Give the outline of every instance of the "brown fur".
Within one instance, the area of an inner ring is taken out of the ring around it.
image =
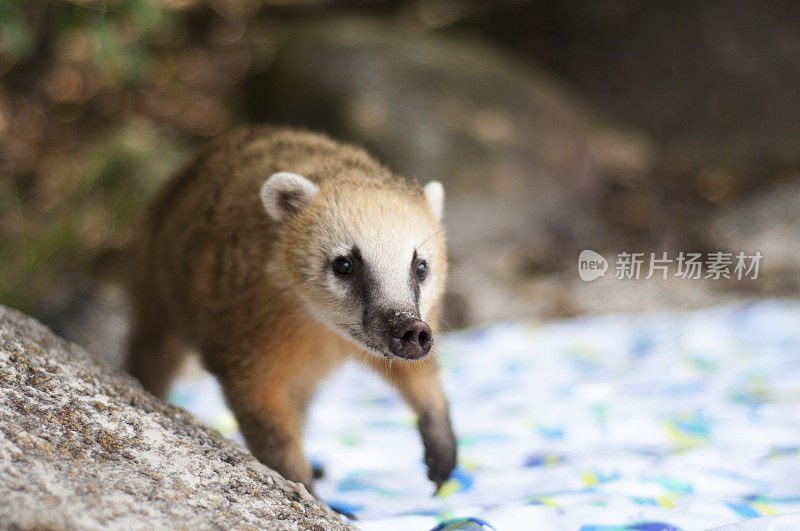
[[[455,444],[433,354],[419,362],[389,361],[361,351],[356,345],[319,322],[299,298],[300,272],[294,263],[299,256],[315,252],[310,234],[319,229],[318,213],[311,206],[281,228],[269,218],[259,197],[259,188],[272,173],[283,171],[297,172],[317,184],[332,202],[339,196],[370,202],[370,193],[392,194],[400,199],[385,213],[386,219],[360,221],[391,224],[404,209],[416,208],[431,215],[419,186],[399,180],[360,149],[335,143],[324,136],[285,129],[259,128],[235,132],[208,145],[170,181],[154,201],[137,246],[136,265],[130,288],[133,305],[133,320],[128,369],[151,391],[163,397],[187,349],[198,349],[207,367],[218,377],[254,456],[288,478],[312,487],[312,472],[301,446],[304,413],[319,381],[337,364],[353,352],[394,385],[418,415],[431,479],[439,485],[448,477],[455,463]],[[427,321],[435,331],[446,269],[444,239],[439,233],[433,237],[441,278]]]

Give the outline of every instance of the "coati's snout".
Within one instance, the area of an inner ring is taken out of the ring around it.
[[[421,317],[418,309],[409,307],[403,311],[388,311],[373,307],[364,312],[359,335],[364,343],[368,345],[375,354],[386,357],[394,356],[408,360],[418,360],[424,358],[431,351],[434,341],[433,332],[431,328]]]
[[[433,334],[431,329],[425,322],[420,319],[410,318],[412,319],[405,319],[392,327],[390,350],[393,355],[406,359],[412,360],[421,358],[427,355],[430,350],[433,343]]]

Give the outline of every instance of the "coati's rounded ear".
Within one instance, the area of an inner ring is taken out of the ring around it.
[[[442,217],[443,213],[444,190],[442,184],[438,181],[430,181],[424,188],[424,194],[427,201],[437,220],[440,221]]]
[[[280,172],[272,175],[265,181],[260,190],[260,197],[267,212],[274,221],[281,223],[302,209],[305,204],[319,192],[319,187],[304,177],[290,172]]]

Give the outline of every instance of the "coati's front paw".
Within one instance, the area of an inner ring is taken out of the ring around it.
[[[456,447],[456,441],[449,418],[449,414],[445,411],[445,413],[421,415],[419,421],[419,430],[421,434],[425,451],[425,462],[428,468],[428,478],[435,483],[437,493],[441,486],[450,476],[455,467],[457,454]]]
[[[453,438],[445,444],[437,444],[430,447],[426,447],[425,456],[425,462],[428,468],[428,478],[435,483],[437,493],[445,481],[449,478],[455,467],[456,461],[456,449],[455,440]]]

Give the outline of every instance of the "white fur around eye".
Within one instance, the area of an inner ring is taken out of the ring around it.
[[[349,297],[349,291],[342,282],[335,278],[334,274],[331,272],[328,276],[326,280],[326,284],[329,291],[331,293],[336,297],[342,299]]]
[[[334,246],[328,254],[332,260],[339,257],[343,256],[347,256],[351,251],[352,245],[339,244],[341,245]]]

